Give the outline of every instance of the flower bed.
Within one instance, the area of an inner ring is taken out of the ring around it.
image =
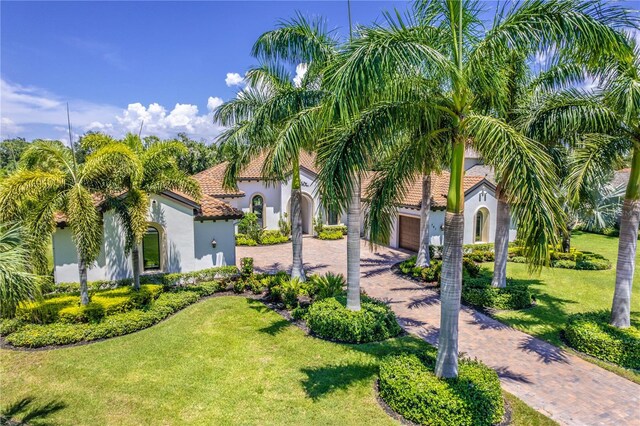
[[[575,314],[569,317],[564,332],[564,336],[568,344],[575,349],[599,359],[606,361],[628,368],[640,370],[640,329],[634,325],[625,329],[620,329],[609,324],[610,312],[606,311]]]
[[[130,287],[121,287],[110,290],[95,290],[90,293],[91,301],[87,306],[79,306],[79,295],[75,293],[54,295],[38,303],[31,303],[21,308],[16,319],[0,319],[0,333],[5,337],[5,341],[13,346],[36,347],[70,344],[124,335],[150,326],[204,297],[219,291],[228,290],[229,278],[238,276],[236,267],[223,267],[190,273],[168,274],[163,277],[168,285],[142,285],[140,291],[135,291]],[[119,285],[121,282],[113,282],[108,285]],[[206,281],[211,277],[218,278]],[[103,282],[99,285],[107,285]]]
[[[488,426],[502,422],[505,411],[499,379],[497,373],[477,360],[461,359],[459,363],[459,376],[454,379],[440,379],[434,375],[435,357],[435,349],[420,357],[414,354],[391,355],[384,359],[380,364],[379,382],[380,396],[391,408],[406,419],[422,425],[433,425]]]

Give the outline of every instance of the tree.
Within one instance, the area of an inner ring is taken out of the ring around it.
[[[630,305],[637,247],[638,228],[640,224],[640,47],[630,38],[625,45],[630,47],[597,63],[582,51],[573,48],[568,54],[573,58],[580,56],[585,67],[600,83],[600,88],[592,91],[570,88],[546,97],[536,108],[536,113],[527,123],[527,131],[557,141],[570,141],[575,147],[569,166],[569,200],[575,202],[579,200],[582,193],[604,181],[616,166],[621,164],[626,155],[631,154],[631,170],[622,208],[615,287],[612,308],[611,324],[617,327],[628,327],[630,323]]]
[[[115,140],[106,135],[101,135],[91,138],[85,138],[83,148],[89,151],[95,151],[113,145],[122,145],[126,147],[136,156],[141,168],[141,174],[140,179],[134,179],[123,194],[110,194],[105,203],[106,209],[113,209],[124,230],[125,238],[125,253],[132,255],[134,289],[138,290],[140,286],[140,268],[139,248],[148,226],[147,222],[150,196],[154,194],[159,194],[165,191],[179,191],[199,200],[201,193],[200,187],[196,180],[178,167],[178,158],[187,153],[187,148],[180,141],[163,141],[156,139],[146,139],[144,143],[139,136],[129,133],[121,140]]]
[[[28,300],[34,300],[40,297],[40,285],[41,277],[31,272],[29,251],[23,241],[22,230],[16,225],[0,224],[0,313],[3,318],[13,318],[19,304]]]
[[[225,156],[229,161],[224,180],[225,186],[235,188],[239,172],[257,155],[267,155],[262,175],[271,180],[281,180],[290,173],[292,178],[291,199],[291,221],[293,260],[292,277],[305,280],[302,257],[302,228],[301,205],[302,199],[299,157],[302,150],[313,151],[316,143],[312,133],[302,135],[296,131],[309,120],[310,112],[318,105],[324,94],[320,87],[317,72],[324,64],[335,43],[326,33],[322,21],[309,21],[299,15],[295,19],[282,23],[279,27],[260,36],[253,47],[253,54],[262,60],[262,65],[249,70],[246,77],[250,86],[239,92],[236,98],[218,107],[214,114],[215,119],[225,126],[230,126],[219,138]],[[308,64],[307,73],[295,83],[293,77],[283,65],[283,61],[296,64],[297,60]]]
[[[214,166],[220,162],[220,154],[215,144],[207,145],[203,142],[190,139],[185,133],[179,133],[175,141],[184,145],[185,149],[178,155],[177,160],[179,168],[188,174],[193,175]],[[144,142],[147,143],[147,137]]]
[[[458,353],[458,322],[462,277],[462,258],[464,194],[463,183],[465,149],[474,148],[498,174],[518,222],[518,232],[524,243],[526,255],[533,270],[548,262],[548,244],[554,242],[560,208],[553,192],[554,175],[548,168],[548,157],[540,144],[528,138],[503,119],[484,113],[479,101],[501,102],[498,89],[505,83],[499,70],[511,50],[528,51],[553,45],[576,45],[608,51],[619,48],[621,36],[606,25],[624,14],[613,7],[566,1],[526,1],[513,6],[496,17],[493,28],[482,31],[479,6],[471,1],[416,2],[415,21],[405,22],[400,18],[389,18],[389,27],[364,28],[327,73],[326,89],[332,95],[328,106],[347,131],[337,131],[319,147],[319,161],[323,161],[323,177],[329,184],[325,191],[343,204],[352,197],[354,173],[364,171],[392,139],[406,129],[417,129],[428,112],[430,126],[422,134],[439,131],[447,138],[450,157],[450,179],[445,220],[441,304],[441,318],[436,373],[440,377],[457,377]],[[417,96],[422,103],[413,102]]]
[[[101,212],[99,206],[101,200],[110,195],[118,193],[127,188],[141,176],[141,165],[135,154],[125,145],[113,145],[105,146],[88,155],[84,164],[78,164],[71,150],[58,143],[47,141],[41,141],[32,144],[22,157],[18,170],[3,181],[0,190],[0,221],[19,220],[32,241],[37,242],[41,248],[51,237],[56,225],[54,215],[64,215],[60,218],[71,229],[72,237],[77,249],[81,299],[81,304],[86,305],[89,301],[87,282],[87,269],[97,258],[101,250],[103,231]]]
[[[2,169],[9,173],[15,170],[23,152],[28,148],[29,144],[24,138],[13,138],[11,139],[6,139],[0,142],[0,169]]]

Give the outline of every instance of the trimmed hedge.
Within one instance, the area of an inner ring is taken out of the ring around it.
[[[593,312],[576,314],[569,316],[564,332],[564,336],[568,344],[573,348],[596,358],[616,364],[627,368],[640,369],[640,330],[635,325],[625,329],[618,328],[609,324],[610,312],[606,311]]]
[[[408,420],[424,425],[447,426],[451,425],[468,426],[488,426],[502,422],[505,411],[500,383],[497,373],[477,360],[461,359],[459,363],[459,376],[454,379],[441,379],[436,377],[434,372],[435,359],[428,355],[422,360],[414,353],[387,356],[380,364],[379,388],[381,398],[395,411]]]
[[[365,343],[375,341],[381,341],[401,334],[401,329],[392,310],[382,302],[370,298],[363,295],[361,299],[361,311],[353,311],[346,309],[346,296],[328,298],[315,302],[310,306],[306,315],[307,325],[314,334],[324,339],[348,343]]]
[[[462,299],[466,304],[484,308],[490,308],[502,310],[516,310],[530,307],[532,303],[532,297],[528,284],[507,279],[507,284],[505,288],[497,288],[491,286],[491,275],[485,274],[474,278],[466,276],[463,280],[462,293]]]
[[[323,240],[336,240],[343,239],[345,235],[341,232],[343,231],[337,230],[333,231],[323,230],[317,236],[318,239]]]
[[[258,234],[257,238],[252,237],[246,234],[240,233],[236,234],[236,246],[245,246],[268,245],[280,244],[285,243],[289,241],[289,236],[282,234],[280,230],[263,230]]]
[[[345,235],[347,234],[347,229],[348,231],[347,225],[341,224],[339,225],[323,225],[322,227],[323,231],[334,232],[338,231]]]
[[[197,301],[201,297],[198,291],[178,291],[174,292],[161,294],[155,302],[146,310],[137,309],[105,317],[100,323],[80,324],[55,323],[43,325],[37,324],[27,324],[7,336],[6,341],[14,346],[35,347],[54,345],[62,345],[113,337],[131,333],[148,327],[160,321],[177,311]]]
[[[237,234],[236,237],[236,246],[255,246],[257,245],[257,241],[243,234]]]

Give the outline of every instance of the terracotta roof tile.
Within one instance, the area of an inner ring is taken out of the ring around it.
[[[240,210],[223,201],[208,195],[203,195],[200,204],[201,206],[201,210],[197,217],[204,218],[241,218],[244,213]]]
[[[226,189],[222,185],[227,164],[228,163],[224,162],[198,173],[193,176],[200,184],[203,194],[215,197],[232,197],[245,196],[244,192],[238,190]]]
[[[447,171],[440,174],[433,173],[431,190],[432,196],[432,207],[441,208],[446,207],[450,175]],[[414,208],[420,208],[422,200],[422,177],[417,175],[409,184],[404,198],[398,203],[399,205]],[[463,186],[465,193],[486,178],[482,176],[465,176],[463,180]],[[364,197],[370,185],[375,176],[374,172],[364,175],[362,181],[362,193]]]

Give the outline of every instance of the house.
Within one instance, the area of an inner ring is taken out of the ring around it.
[[[262,177],[262,171],[267,156],[263,154],[255,157],[241,172],[237,181],[237,191],[224,188],[222,183],[227,166],[226,162],[217,165],[195,175],[194,178],[199,181],[204,194],[219,199],[244,212],[251,212],[256,214],[261,225],[265,229],[278,230],[278,221],[285,215],[290,216],[291,180],[290,176],[283,182],[268,181]],[[303,234],[313,234],[313,218],[321,216],[325,224],[339,224],[343,218],[323,210],[317,192],[316,179],[318,172],[315,163],[315,155],[302,151],[300,155],[300,166],[302,201],[301,205],[302,229]]]
[[[199,203],[186,195],[175,192],[167,191],[150,197],[148,216],[148,229],[139,248],[140,258],[140,272],[144,274],[164,272],[189,272],[227,264],[235,265],[235,221],[242,217],[242,212],[217,198],[205,194]],[[104,236],[101,251],[97,260],[88,270],[88,280],[114,280],[133,277],[131,255],[125,256],[125,240],[122,226],[112,211],[105,211],[103,215]],[[53,235],[54,278],[56,282],[75,282],[79,281],[78,259],[70,228],[66,226],[66,218],[62,215],[56,215],[57,228]]]
[[[497,200],[495,194],[495,185],[491,180],[493,175],[490,170],[484,166],[473,164],[470,169],[476,169],[477,174],[465,175],[463,181],[465,198],[464,221],[464,244],[485,243],[493,243],[495,239]],[[393,219],[390,238],[388,245],[395,248],[401,248],[413,251],[418,251],[420,239],[420,214],[422,202],[422,176],[417,175],[410,183],[405,196],[397,205],[398,211],[397,217]],[[431,245],[444,245],[444,224],[450,175],[447,171],[439,174],[433,173],[431,177],[431,197],[432,201],[429,219],[429,233]],[[375,174],[370,173],[363,180],[363,194],[367,194],[367,189]],[[516,229],[512,222],[510,233],[510,242],[516,238]],[[480,174],[479,167],[483,167],[487,175]]]

